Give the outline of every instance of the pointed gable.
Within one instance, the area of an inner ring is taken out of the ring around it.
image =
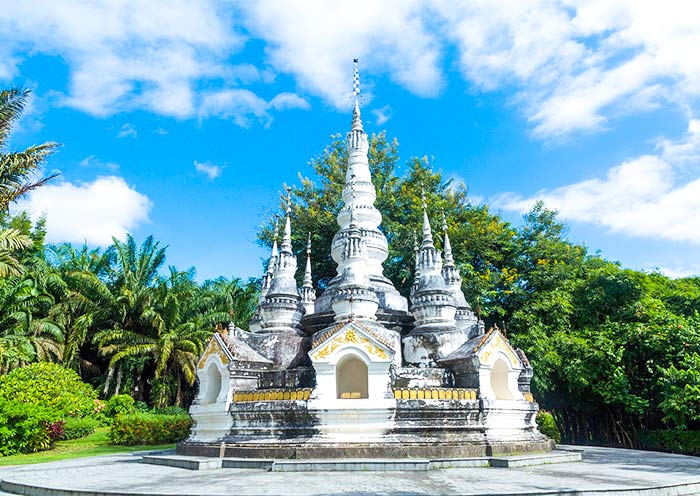
[[[313,361],[328,362],[337,353],[348,347],[355,347],[361,349],[374,361],[390,361],[395,353],[390,343],[369,326],[354,321],[350,321],[335,325],[325,331],[321,331],[319,337],[313,341],[309,355]]]
[[[244,341],[235,337],[223,335],[217,332],[214,333],[207,346],[198,363],[198,368],[202,368],[210,355],[215,354],[219,357],[225,366],[232,362],[248,362],[272,365],[274,363],[261,354]]]
[[[208,358],[212,355],[217,355],[224,365],[228,365],[233,360],[233,356],[223,342],[219,333],[215,332],[206,347],[197,365],[198,370],[199,369],[203,368]]]
[[[439,361],[442,365],[447,365],[451,363],[477,358],[479,362],[483,364],[489,362],[493,354],[499,351],[503,352],[507,357],[510,364],[513,368],[521,368],[521,362],[515,350],[498,327],[493,327],[484,335],[473,338],[466,342],[456,350]]]

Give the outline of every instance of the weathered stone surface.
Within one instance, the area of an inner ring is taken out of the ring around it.
[[[695,494],[700,493],[700,458],[662,453],[586,446],[582,461],[503,469],[463,465],[463,459],[450,460],[448,465],[425,471],[282,472],[271,472],[264,469],[222,469],[214,471],[189,471],[176,468],[138,463],[140,454],[121,454],[11,467],[0,467],[0,490],[20,494],[61,496],[92,495],[186,495],[190,496],[283,494],[297,496],[326,494],[505,495],[575,494],[579,495],[652,496]],[[441,461],[430,457],[432,465]]]
[[[504,333],[495,328],[484,334],[484,324],[474,315],[461,288],[461,277],[452,253],[444,217],[443,258],[433,239],[427,205],[423,201],[423,233],[420,247],[416,246],[416,260],[410,312],[406,300],[384,275],[382,265],[389,253],[387,239],[380,228],[382,216],[375,206],[376,194],[368,162],[368,138],[363,128],[358,101],[347,138],[348,163],[337,220],[339,227],[331,244],[331,256],[337,264],[337,274],[315,300],[309,243],[302,287],[297,288],[297,261],[292,243],[291,199],[288,194],[283,234],[278,248],[276,234],[269,263],[262,280],[262,294],[248,333],[233,327],[227,336],[215,337],[197,366],[200,391],[190,411],[195,422],[190,442],[197,451],[207,442],[224,442],[223,452],[262,443],[267,445],[299,443],[296,453],[311,453],[315,456],[339,456],[332,444],[342,445],[344,456],[379,456],[380,452],[399,457],[407,445],[423,453],[475,453],[500,448],[498,443],[523,444],[523,450],[546,442],[534,423],[537,407],[529,388],[533,370],[524,354],[511,346]]]

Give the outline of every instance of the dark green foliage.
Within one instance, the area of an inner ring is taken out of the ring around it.
[[[136,409],[134,400],[130,395],[124,394],[120,394],[112,397],[108,400],[104,409],[104,415],[110,418],[113,418],[119,415],[123,415],[133,413]]]
[[[73,371],[56,364],[45,362],[38,362],[22,368],[16,369],[7,375],[0,377],[0,399],[9,400],[50,411],[61,419],[72,417],[81,417],[94,415],[96,406],[96,392],[91,386],[82,382],[78,374]]]
[[[68,418],[63,425],[63,432],[60,439],[65,440],[78,439],[84,437],[93,433],[100,424],[98,420],[88,417],[83,418]]]
[[[700,456],[700,430],[691,430],[673,429],[671,430],[660,430],[644,432],[640,433],[640,438],[643,448],[658,451],[664,451],[689,455]]]
[[[553,440],[557,443],[561,443],[561,435],[552,414],[544,410],[540,410],[537,415],[536,420],[537,426],[541,433],[547,436]]]
[[[51,412],[41,407],[8,400],[0,398],[0,456],[5,456],[22,453],[29,453],[49,449],[52,443],[50,426],[59,421],[55,412]]]
[[[661,381],[663,389],[663,400],[659,406],[666,416],[664,419],[684,430],[689,424],[700,425],[700,355],[695,352],[684,356],[678,367],[672,364],[666,369],[661,369],[662,376]]]
[[[188,415],[188,411],[183,408],[176,405],[172,405],[174,406],[170,406],[156,410],[155,413],[165,415],[178,415],[182,416],[184,415]]]
[[[484,206],[469,203],[465,188],[451,188],[427,159],[411,159],[400,169],[397,145],[382,134],[371,137],[369,158],[377,193],[376,205],[383,214],[382,227],[391,245],[384,272],[404,294],[408,294],[413,270],[412,232],[421,229],[421,189],[424,189],[437,245],[442,241],[440,210],[445,210],[454,255],[462,275],[465,295],[476,312],[490,325],[497,324],[507,330],[511,342],[524,349],[534,367],[533,390],[539,403],[553,414],[564,441],[638,447],[640,432],[675,425],[699,428],[698,379],[693,353],[700,349],[700,278],[672,280],[662,275],[626,270],[568,240],[565,226],[541,203],[535,204],[520,227],[514,227]],[[293,206],[292,225],[294,246],[302,256],[307,232],[312,232],[314,278],[321,289],[335,274],[335,264],[328,255],[344,180],[346,150],[340,136],[334,136],[328,148],[310,163],[317,177],[301,179],[301,185],[292,189]],[[258,232],[261,244],[271,246],[273,219]]]
[[[539,403],[554,416],[563,441],[638,447],[645,432],[684,426],[688,432],[700,430],[699,378],[700,322],[700,278],[670,279],[661,274],[627,270],[568,240],[565,226],[542,204],[534,205],[521,225],[512,225],[484,205],[470,203],[465,186],[449,183],[426,157],[400,164],[397,142],[380,133],[370,139],[370,164],[390,251],[384,272],[406,296],[414,270],[413,233],[421,228],[421,188],[425,193],[437,246],[442,245],[441,210],[445,211],[450,236],[468,301],[489,327],[494,324],[506,329],[511,342],[525,350],[534,367],[533,392]],[[232,322],[245,329],[257,302],[258,281],[220,278],[197,285],[193,269],[183,271],[165,265],[165,248],[149,236],[140,245],[130,236],[105,250],[67,245],[44,246],[45,227],[41,221],[33,226],[28,216],[0,211],[0,263],[9,277],[0,277],[0,375],[33,362],[56,361],[75,371],[87,382],[97,385],[103,399],[125,392],[136,400],[135,410],[167,409],[168,405],[188,406],[194,396],[196,361],[213,331]],[[314,281],[321,290],[335,274],[335,264],[330,257],[330,242],[337,229],[336,218],[344,178],[346,151],[341,136],[335,136],[325,151],[311,161],[312,175],[293,189],[293,245],[302,258],[308,232],[312,233]],[[70,398],[55,408],[67,417],[91,415],[105,404],[72,401],[75,391],[55,392],[42,399],[43,388],[35,396],[45,403],[51,398]],[[271,214],[259,233],[260,243],[271,246],[273,219]],[[110,414],[127,413],[118,398]]]
[[[142,412],[128,415],[119,416],[114,419],[110,428],[110,438],[113,444],[122,445],[155,444],[175,443],[183,440],[188,436],[191,425],[191,421],[188,415],[169,415],[146,413]]]

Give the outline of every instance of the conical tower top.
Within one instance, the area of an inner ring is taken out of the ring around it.
[[[445,268],[449,266],[454,267],[455,264],[448,232],[448,226],[445,214],[443,208],[442,213],[442,224],[444,236],[443,246],[444,264]]]
[[[431,227],[429,219],[427,212],[427,206],[425,198],[425,192],[423,188],[421,191],[421,197],[423,213],[423,237],[421,247],[421,249],[432,247],[434,247]]]
[[[280,250],[292,254],[291,231],[291,189],[287,187],[286,210],[286,214],[285,225]]]
[[[306,255],[307,255],[305,271],[303,282],[303,286],[301,287],[308,288],[313,288],[311,262],[310,258],[311,254],[311,232],[308,233],[308,238],[306,250]]]
[[[356,57],[354,60],[353,89],[354,103],[353,116],[351,129],[354,131],[362,131],[363,129],[361,118],[360,107],[359,103],[360,97],[360,85],[358,65],[358,60]]]
[[[279,217],[275,213],[275,223],[272,249],[267,271],[271,274],[274,270],[274,266],[278,258],[278,245],[279,223]]]

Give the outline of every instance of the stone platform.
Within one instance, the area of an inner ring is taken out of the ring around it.
[[[276,460],[247,458],[222,458],[187,456],[173,454],[151,455],[143,456],[143,463],[195,470],[207,470],[223,468],[256,468],[274,472],[284,472],[389,471],[423,471],[446,468],[467,467],[496,467],[507,468],[582,461],[582,452],[578,450],[556,450],[545,453],[498,457],[454,458],[433,459],[405,458],[326,459],[280,459]]]
[[[527,441],[494,443],[482,442],[467,443],[444,440],[436,440],[421,442],[392,442],[334,443],[314,441],[302,442],[294,439],[255,443],[251,442],[231,443],[184,442],[177,445],[177,455],[207,457],[270,459],[405,459],[420,458],[424,459],[473,458],[515,454],[542,453],[551,451],[554,447],[554,441]]]
[[[355,496],[363,494],[408,495],[455,494],[486,495],[610,495],[623,496],[700,494],[700,458],[652,452],[590,447],[584,447],[583,461],[503,469],[478,467],[440,468],[427,471],[345,472],[269,472],[258,469],[227,468],[197,471],[141,463],[142,454],[123,454],[4,468],[0,468],[0,493],[51,496],[218,495],[250,495],[273,494],[299,495],[346,494]]]

